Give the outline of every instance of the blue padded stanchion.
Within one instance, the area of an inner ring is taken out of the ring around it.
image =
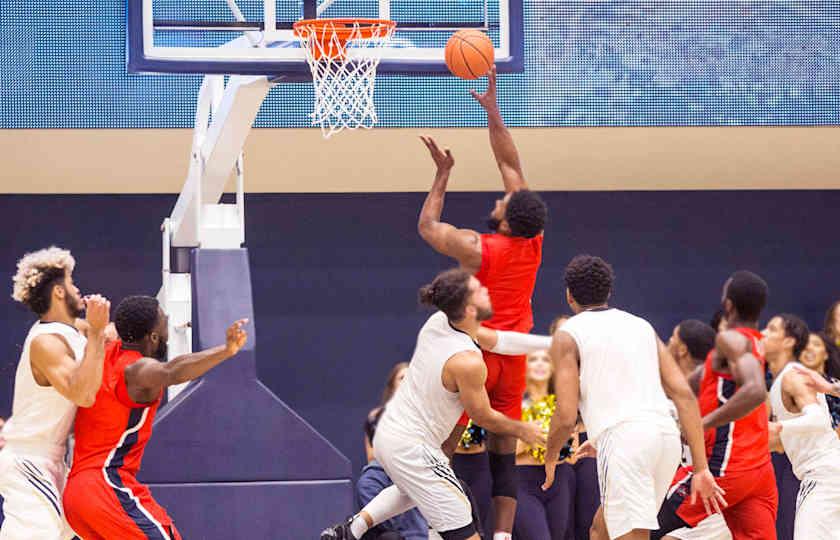
[[[248,344],[234,357],[190,385],[160,411],[154,426],[155,433],[147,447],[140,478],[151,485],[152,493],[169,512],[185,539],[313,539],[326,524],[352,512],[351,466],[348,460],[256,378],[255,330],[247,249],[219,250],[195,249],[191,257],[193,350],[200,350],[223,343],[227,326],[238,318],[250,318]]]

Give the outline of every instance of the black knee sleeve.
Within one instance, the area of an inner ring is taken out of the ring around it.
[[[492,476],[492,497],[507,497],[516,499],[518,488],[518,480],[517,469],[515,463],[515,454],[497,454],[489,451],[489,463]]]
[[[458,529],[447,531],[438,531],[443,540],[466,540],[477,534],[472,523],[466,526]]]

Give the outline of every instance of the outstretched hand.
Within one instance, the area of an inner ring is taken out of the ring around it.
[[[237,354],[247,341],[247,333],[244,329],[243,326],[248,323],[248,318],[238,320],[231,325],[226,332],[226,352],[231,356]]]
[[[497,108],[496,77],[497,72],[494,64],[487,73],[488,83],[487,88],[485,92],[480,94],[475,90],[471,88],[470,93],[475,100],[488,112],[496,108]]]
[[[708,469],[694,473],[691,483],[691,505],[695,504],[698,494],[708,515],[715,513],[720,513],[722,509],[727,507],[728,505],[724,498],[725,490],[718,486],[713,476]]]
[[[435,140],[429,136],[419,136],[428,149],[433,160],[440,171],[450,171],[454,165],[454,159],[450,151],[447,147],[442,151],[438,146]]]

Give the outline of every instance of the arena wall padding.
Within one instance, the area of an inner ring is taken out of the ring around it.
[[[242,538],[313,538],[327,524],[352,512],[351,469],[349,460],[270,391],[256,377],[256,337],[247,249],[218,250],[194,249],[191,256],[193,350],[197,351],[224,344],[226,328],[237,319],[248,318],[249,340],[240,352],[194,382],[161,410],[155,422],[153,436],[147,447],[140,478],[153,485],[152,490],[174,519],[185,538],[229,539]]]

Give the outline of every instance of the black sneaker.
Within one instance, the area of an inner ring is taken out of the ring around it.
[[[357,540],[351,531],[351,524],[356,516],[350,516],[342,523],[333,525],[321,532],[320,540]]]

